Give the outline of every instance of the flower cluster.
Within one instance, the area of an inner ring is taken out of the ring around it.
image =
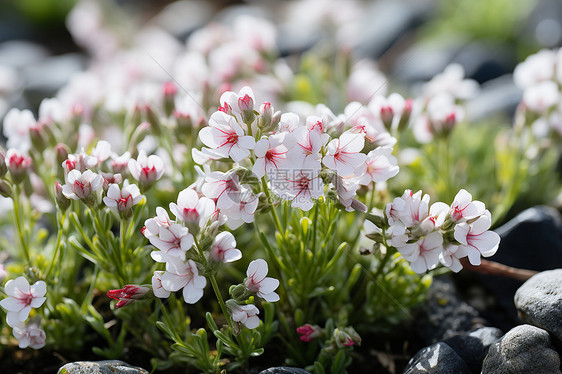
[[[372,221],[366,221],[366,230],[370,237],[381,242],[385,242],[397,249],[400,254],[408,261],[415,272],[420,273],[434,269],[440,263],[456,272],[463,269],[459,259],[467,257],[472,265],[481,265],[480,256],[488,257],[494,255],[499,246],[500,238],[498,234],[489,230],[491,223],[491,215],[482,202],[472,200],[472,195],[465,190],[459,191],[450,206],[440,201],[429,205],[430,195],[422,195],[422,190],[415,193],[407,189],[402,196],[395,199],[386,206],[383,220],[371,217]]]
[[[31,286],[25,277],[21,276],[13,280],[9,280],[5,286],[5,291],[8,297],[0,301],[0,305],[7,311],[6,317],[6,321],[9,326],[13,328],[13,334],[15,338],[19,340],[19,347],[22,348],[30,347],[35,349],[39,349],[46,345],[46,337],[45,332],[40,328],[37,322],[33,321],[26,324],[24,323],[28,318],[32,308],[39,308],[46,301],[46,283],[43,281],[38,281]]]
[[[209,164],[216,160],[230,159],[235,167],[226,172],[215,171],[206,173],[201,191],[204,195],[217,200],[217,211],[226,212],[227,223],[233,229],[242,223],[255,221],[253,216],[258,207],[260,186],[266,184],[268,189],[267,194],[271,191],[278,197],[291,202],[291,206],[307,211],[313,207],[314,201],[327,194],[335,196],[347,210],[366,210],[365,206],[354,198],[360,186],[385,181],[398,173],[397,161],[388,145],[393,143],[380,140],[392,138],[384,125],[399,124],[406,101],[395,98],[387,103],[379,103],[378,108],[361,110],[359,102],[350,104],[342,116],[336,117],[327,107],[318,107],[319,115],[309,115],[302,121],[297,114],[275,112],[268,101],[263,103],[257,111],[254,107],[255,97],[250,87],[245,87],[238,93],[228,91],[221,96],[219,110],[211,115],[208,126],[200,131],[199,138],[206,147],[193,151],[193,159],[200,164]],[[372,150],[365,154],[366,140]],[[399,102],[392,109],[390,102]]]

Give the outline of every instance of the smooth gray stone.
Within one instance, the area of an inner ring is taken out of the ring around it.
[[[555,269],[557,270],[544,271],[532,277],[519,288],[515,294],[514,301],[520,317],[525,322],[541,328],[551,333],[558,342],[562,342],[562,269]]]
[[[488,81],[483,84],[478,95],[467,103],[467,113],[470,121],[476,122],[485,120],[498,114],[502,113],[511,117],[515,111],[517,106],[522,101],[522,92],[514,83],[512,74],[507,74]]]
[[[306,370],[300,368],[288,367],[274,367],[263,370],[258,374],[310,374],[310,372]]]
[[[458,335],[443,341],[448,345],[465,361],[473,373],[480,373],[484,359],[488,351],[489,347],[503,336],[502,330],[492,327],[484,327],[471,332],[466,335]]]
[[[46,48],[32,42],[15,40],[13,41],[7,41],[1,44],[0,45],[0,65],[7,65],[16,68],[21,68],[29,65],[38,63],[46,58],[49,54]]]
[[[215,10],[212,3],[204,0],[179,0],[168,5],[153,18],[150,20],[150,24],[162,29],[168,32],[179,39],[184,39],[194,30],[210,21]]]
[[[471,374],[472,372],[467,364],[450,346],[443,342],[438,342],[419,351],[409,362],[403,373],[404,374]]]
[[[57,374],[147,374],[150,373],[146,370],[138,367],[132,366],[120,360],[104,360],[106,361],[78,362],[69,363],[60,368]]]
[[[548,332],[539,328],[529,325],[522,325],[516,327],[511,330],[500,340],[491,346],[483,364],[482,374],[561,374],[560,367],[560,357],[553,347]]]

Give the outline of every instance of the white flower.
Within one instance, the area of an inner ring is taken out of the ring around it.
[[[150,243],[161,251],[152,252],[151,257],[158,262],[165,262],[172,258],[178,258],[185,261],[187,251],[194,245],[194,239],[192,234],[190,234],[187,228],[177,223],[171,223],[171,226],[159,226],[157,234],[148,237]],[[155,221],[149,223],[150,227],[150,233],[156,232]]]
[[[488,230],[491,225],[491,214],[486,210],[480,217],[470,224],[463,222],[456,225],[454,229],[454,237],[461,245],[461,249],[466,250],[470,263],[473,265],[480,265],[481,261],[479,256],[489,257],[495,254],[499,246],[500,238],[497,233]]]
[[[287,166],[288,155],[289,151],[295,144],[293,135],[288,133],[280,133],[269,136],[271,137],[259,140],[256,144],[254,151],[254,153],[257,158],[251,171],[259,178],[262,178],[266,173],[268,174],[273,171]]]
[[[143,195],[141,195],[139,189],[136,185],[132,184],[125,184],[121,190],[117,184],[111,184],[108,189],[107,194],[108,195],[103,198],[103,202],[109,207],[119,212],[123,212],[130,209],[141,201]]]
[[[557,83],[550,81],[544,81],[527,88],[523,94],[523,101],[530,110],[540,114],[546,113],[549,109],[559,103],[561,94],[560,93]]]
[[[456,245],[448,244],[444,246],[443,252],[439,255],[439,259],[441,263],[445,266],[450,268],[453,272],[459,272],[463,267],[459,260],[459,259],[467,256],[466,249]]]
[[[400,248],[398,250],[406,260],[410,262],[410,265],[413,271],[417,273],[421,273],[435,268],[439,262],[439,256],[442,251],[443,238],[440,232],[435,231],[413,243],[407,244]]]
[[[96,159],[98,164],[100,165],[105,161],[111,156],[111,147],[110,143],[104,140],[100,140],[92,150],[90,153],[90,156],[95,158]]]
[[[451,64],[446,67],[444,71],[433,78],[429,82],[425,84],[424,91],[424,96],[430,98],[438,95],[444,93],[450,94],[459,99],[466,100],[474,97],[477,93],[479,89],[477,82],[471,79],[464,79],[465,74],[464,69],[460,64]]]
[[[210,199],[206,197],[199,197],[198,193],[193,188],[186,188],[179,193],[177,203],[170,203],[169,206],[171,212],[175,215],[177,219],[187,224],[193,223],[202,227],[207,223],[208,218],[212,215],[215,210],[215,203]]]
[[[68,154],[67,160],[63,161],[62,166],[65,172],[65,179],[69,172],[75,169],[83,173],[85,170],[94,168],[97,164],[97,159],[83,152],[75,154]]]
[[[527,57],[525,61],[519,64],[515,67],[513,75],[515,83],[520,89],[525,89],[537,83],[544,81],[553,79],[554,75],[556,60],[556,55],[555,51],[543,49],[537,53]]]
[[[238,178],[236,174],[230,174],[219,172],[211,172],[205,176],[205,183],[202,187],[202,192],[207,198],[216,199],[216,209],[227,209],[240,202],[240,195],[242,188],[239,183]]]
[[[265,260],[261,259],[258,259],[251,262],[249,265],[246,273],[247,277],[244,283],[247,289],[252,292],[256,292],[256,295],[270,302],[274,302],[279,300],[279,295],[273,291],[279,286],[279,280],[266,276],[268,272],[268,266]]]
[[[46,343],[46,334],[36,323],[32,323],[25,326],[22,324],[13,327],[13,336],[19,340],[19,348],[23,349],[29,347],[35,349],[39,349],[44,347]]]
[[[169,227],[173,222],[171,221],[167,212],[164,208],[160,207],[156,207],[156,212],[157,216],[153,218],[150,218],[145,221],[145,225],[141,231],[144,236],[148,239],[152,236],[159,234],[160,227]]]
[[[188,260],[184,262],[175,259],[167,262],[166,265],[166,271],[161,276],[161,284],[165,291],[175,292],[183,288],[183,296],[186,303],[193,304],[197,302],[203,295],[203,290],[206,285],[206,278],[198,274],[198,270],[194,261],[192,260]]]
[[[86,199],[90,197],[92,193],[102,188],[103,180],[102,176],[95,173],[90,170],[87,170],[82,173],[75,169],[69,172],[67,178],[65,185],[62,186],[63,190],[63,194],[66,198],[75,200],[82,199]]]
[[[216,153],[225,158],[231,157],[233,161],[238,162],[246,158],[250,155],[250,150],[255,148],[255,138],[245,135],[244,129],[238,124],[235,117],[219,111],[212,114],[209,122],[209,126],[201,129],[199,133],[199,137],[202,142]]]
[[[162,282],[161,277],[164,272],[165,271],[155,271],[152,278],[152,289],[155,296],[159,298],[167,298],[170,296],[171,292],[164,289],[162,285]]]
[[[133,159],[129,160],[128,165],[131,176],[142,185],[148,185],[161,178],[165,170],[163,161],[158,155],[151,155],[147,157],[145,152],[141,150],[136,160]]]
[[[373,182],[377,183],[384,182],[398,174],[399,170],[398,163],[396,157],[392,155],[392,148],[384,147],[378,147],[368,153],[365,162],[366,166],[365,173],[359,178],[358,183],[362,185],[367,185]]]
[[[387,204],[386,211],[386,215],[391,225],[398,221],[402,222],[405,227],[412,227],[418,224],[428,216],[429,206],[429,201],[430,197],[426,194],[422,196],[422,191],[419,191],[414,194],[412,190],[406,190],[401,198],[395,198],[392,203]]]
[[[21,110],[13,108],[5,115],[3,123],[3,131],[4,135],[7,139],[7,148],[15,148],[21,151],[25,152],[29,150],[31,146],[31,142],[29,134],[29,129],[37,123],[31,111],[27,110]]]
[[[27,319],[32,308],[38,308],[45,302],[46,284],[44,281],[38,281],[30,286],[26,278],[21,276],[13,280],[8,281],[5,286],[5,293],[10,296],[0,301],[0,305],[7,311],[6,319],[9,326],[16,326],[19,322],[23,322]]]
[[[313,200],[323,196],[324,188],[324,184],[319,175],[321,168],[318,162],[310,159],[311,163],[303,165],[302,169],[287,169],[279,170],[270,176],[270,185],[272,190],[275,194],[283,199],[292,201],[291,206],[299,208],[305,211],[310,210],[314,205]]]
[[[454,199],[450,209],[449,214],[452,220],[456,222],[463,220],[470,220],[479,216],[483,214],[485,210],[485,204],[479,201],[472,201],[472,195],[462,188],[457,194]]]
[[[359,134],[345,133],[340,136],[340,139],[334,139],[328,143],[328,152],[322,161],[325,166],[337,172],[339,176],[346,177],[353,175],[357,169],[365,165],[366,155],[362,153],[360,153],[364,146],[364,137]]]
[[[210,254],[213,259],[218,262],[222,262],[226,263],[231,262],[238,260],[242,257],[241,251],[236,248],[236,241],[232,233],[227,231],[223,231],[216,236],[211,246]]]
[[[242,187],[240,194],[240,201],[226,209],[222,209],[221,212],[226,217],[228,226],[232,229],[236,229],[245,223],[250,223],[254,222],[255,216],[255,212],[259,204],[259,200],[258,196],[253,194],[249,189]]]
[[[320,153],[323,143],[322,134],[318,131],[310,131],[306,126],[302,126],[295,129],[293,132],[297,144],[294,148],[291,158],[296,168],[300,167],[302,165],[311,165],[314,163],[320,164]]]
[[[238,305],[228,304],[232,317],[232,321],[244,324],[248,329],[253,329],[258,327],[260,321],[258,316],[259,312],[258,308],[254,304]]]

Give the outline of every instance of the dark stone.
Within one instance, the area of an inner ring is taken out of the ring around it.
[[[263,370],[258,374],[310,374],[310,372],[306,370],[300,368],[288,367],[274,367]]]
[[[556,269],[542,272],[532,277],[519,288],[515,294],[514,301],[520,317],[525,322],[541,328],[551,333],[561,347],[562,343],[562,269]]]
[[[538,206],[523,211],[508,222],[495,230],[502,237],[497,254],[487,259],[503,264],[518,268],[540,271],[562,268],[562,217],[556,209],[545,206]],[[520,323],[513,301],[514,295],[523,282],[510,278],[473,272],[466,274],[461,273],[458,277],[470,277],[472,282],[478,282],[492,295],[496,304],[496,310],[491,313],[485,310],[481,311],[484,318],[492,325],[506,331]]]
[[[502,337],[503,334],[501,330],[493,327],[484,327],[464,335],[458,335],[443,341],[448,345],[465,361],[473,373],[480,373],[482,368],[483,361],[491,344],[492,344]]]
[[[474,308],[461,300],[450,278],[446,277],[435,278],[429,291],[425,302],[413,311],[414,317],[414,328],[417,334],[425,344],[432,344],[457,335],[463,332],[468,332],[482,326],[483,321],[479,318],[478,313]]]
[[[132,366],[122,361],[116,360],[104,360],[106,361],[76,362],[68,363],[59,369],[58,374],[148,374],[147,370],[138,367]]]
[[[476,122],[491,118],[496,115],[503,113],[507,118],[511,118],[515,112],[517,105],[521,102],[522,96],[522,91],[516,87],[513,81],[513,75],[507,74],[486,82],[482,85],[479,94],[473,99],[468,102],[467,107],[467,112],[470,117],[470,121]]]
[[[518,61],[517,57],[513,48],[504,43],[488,40],[481,40],[467,43],[454,57],[452,62],[457,63],[463,66],[467,77],[475,80],[480,83],[486,82],[504,75],[512,73]]]
[[[560,367],[560,358],[557,352],[553,348],[548,332],[533,326],[527,325],[522,325],[516,327],[508,332],[503,338],[491,346],[483,364],[482,374],[526,374],[530,373],[545,374],[561,374]]]
[[[469,367],[459,355],[447,344],[443,342],[440,342],[424,348],[417,353],[409,362],[402,374],[419,374],[423,373],[428,374],[471,374],[471,371]]]

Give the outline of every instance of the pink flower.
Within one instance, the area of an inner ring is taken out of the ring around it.
[[[345,133],[340,136],[340,139],[335,139],[328,143],[328,152],[322,161],[325,166],[337,172],[339,176],[346,177],[351,176],[355,174],[355,171],[365,164],[366,154],[360,153],[364,146],[364,137],[359,134]]]
[[[236,120],[236,118],[232,116],[219,111],[212,114],[209,122],[209,126],[201,129],[199,133],[199,138],[204,144],[212,149],[215,153],[220,154],[223,158],[231,157],[233,161],[238,162],[246,158],[250,155],[250,150],[255,148],[255,138],[245,135],[245,131]]]
[[[75,169],[69,172],[67,178],[65,185],[62,186],[63,190],[63,194],[66,198],[75,200],[82,199],[89,199],[93,193],[101,188],[103,183],[103,179],[102,176],[92,172],[90,169],[82,173]]]
[[[46,335],[44,331],[35,323],[31,323],[24,327],[23,324],[13,327],[13,336],[19,340],[19,348],[23,349],[29,347],[35,349],[39,349],[44,347],[46,343]]]
[[[111,184],[108,189],[107,194],[108,195],[103,198],[103,202],[109,207],[119,212],[123,212],[128,210],[140,202],[143,196],[140,193],[139,189],[136,185],[132,184],[124,185],[121,190],[117,184]]]
[[[247,277],[244,283],[247,289],[251,292],[256,292],[256,295],[270,302],[274,302],[279,300],[279,295],[273,291],[279,286],[279,280],[272,278],[266,276],[268,272],[268,266],[265,260],[261,259],[257,259],[250,263],[247,270]]]
[[[183,288],[183,296],[186,303],[193,304],[197,302],[203,295],[203,290],[206,285],[206,277],[198,275],[198,270],[194,261],[189,259],[185,262],[176,259],[172,259],[166,263],[166,272],[161,275],[161,284],[165,291],[175,292]]]
[[[141,186],[148,186],[161,178],[165,170],[163,161],[158,155],[151,155],[147,157],[145,152],[141,150],[136,160],[133,159],[129,160],[128,165],[131,176],[141,184]]]
[[[32,308],[38,308],[45,302],[46,284],[44,281],[38,281],[34,284],[30,286],[26,278],[21,276],[13,280],[8,281],[5,286],[5,291],[8,297],[0,301],[0,305],[7,311],[6,319],[9,326],[16,326],[19,322],[23,322],[27,319]]]
[[[499,246],[500,238],[498,234],[492,231],[488,231],[491,225],[491,214],[486,210],[480,217],[470,224],[463,222],[456,225],[454,229],[454,238],[461,244],[460,248],[466,250],[469,260],[472,265],[480,265],[481,261],[479,256],[489,257],[495,254]]]
[[[241,251],[236,248],[236,241],[233,234],[227,231],[223,231],[216,236],[211,246],[210,253],[211,257],[216,261],[225,263],[232,262],[238,260],[242,257]]]
[[[150,289],[149,288],[137,285],[126,285],[123,289],[119,289],[111,290],[107,292],[107,296],[118,301],[115,307],[120,308],[125,306],[129,304],[138,299],[144,298],[147,293]]]
[[[312,339],[319,337],[321,334],[321,329],[316,325],[313,326],[309,324],[305,324],[305,325],[298,327],[296,330],[298,334],[302,335],[299,337],[301,341],[308,342],[312,341]]]

